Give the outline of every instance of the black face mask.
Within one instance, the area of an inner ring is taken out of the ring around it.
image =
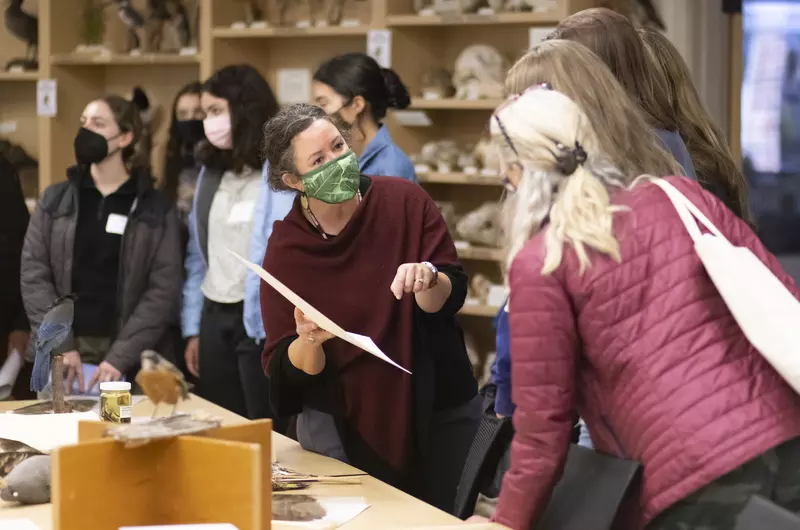
[[[179,120],[175,122],[176,131],[183,145],[193,146],[201,141],[205,136],[203,125],[203,121],[194,119],[190,120]]]
[[[108,141],[105,137],[86,128],[82,127],[77,134],[74,142],[74,146],[76,161],[81,165],[89,165],[99,163],[115,152],[109,153],[108,146]],[[118,135],[111,138],[116,138]]]

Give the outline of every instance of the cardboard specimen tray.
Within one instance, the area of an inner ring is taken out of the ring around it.
[[[52,477],[53,529],[58,530],[116,530],[121,527],[176,524],[231,523],[241,530],[269,530],[271,517],[271,420],[261,420],[238,425],[220,427],[201,434],[158,441],[131,448],[105,437],[109,424],[97,422],[79,422],[79,444],[57,448],[53,453]]]

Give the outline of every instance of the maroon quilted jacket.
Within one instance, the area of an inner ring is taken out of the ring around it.
[[[660,187],[646,183],[615,194],[613,202],[630,207],[630,211],[615,214],[614,231],[621,245],[621,264],[593,252],[592,266],[581,276],[574,251],[567,246],[563,264],[549,276],[540,275],[545,250],[540,232],[519,253],[511,269],[510,315],[515,436],[511,450],[512,465],[503,482],[496,520],[516,530],[529,529],[538,517],[562,471],[577,412],[585,419],[597,450],[640,461],[645,469],[636,513],[625,514],[635,528],[641,528],[666,508],[767,450],[800,435],[800,399],[748,343],[708,277],[675,210]],[[677,176],[668,179],[702,210],[732,243],[750,248],[799,299],[800,291],[747,225],[694,182]]]

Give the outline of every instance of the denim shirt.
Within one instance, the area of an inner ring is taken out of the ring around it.
[[[414,166],[408,156],[393,142],[386,126],[382,125],[376,135],[368,145],[358,160],[361,173],[368,176],[394,176],[417,182]]]
[[[491,370],[491,380],[497,387],[495,398],[495,412],[505,417],[511,417],[515,408],[511,395],[512,384],[511,379],[510,338],[509,315],[507,310],[508,300],[500,309],[495,320],[496,334],[496,358]],[[582,419],[579,420],[580,430],[578,444],[589,449],[593,449],[593,444],[588,429]]]
[[[200,288],[205,277],[207,266],[200,244],[197,231],[196,209],[193,205],[189,218],[189,238],[185,265],[186,277],[184,284],[181,317],[182,333],[184,337],[197,336],[199,333],[204,297]],[[275,192],[267,186],[267,164],[263,169],[263,177],[254,211],[249,254],[247,259],[259,265],[263,262],[268,240],[272,232],[274,222],[283,219],[291,209],[296,194],[289,192]],[[260,278],[249,269],[246,274],[243,316],[244,326],[248,336],[258,343],[264,341],[266,337],[262,320],[260,302]],[[198,189],[202,181],[203,175],[202,170],[197,183]]]
[[[683,140],[678,132],[661,129],[656,129],[655,131],[664,148],[667,149],[681,166],[684,171],[685,175],[693,180],[697,180],[694,166],[687,148]]]

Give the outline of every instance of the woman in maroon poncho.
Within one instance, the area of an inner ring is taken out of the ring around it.
[[[434,202],[420,187],[400,178],[360,176],[356,158],[339,129],[320,107],[299,103],[284,109],[265,126],[265,142],[270,184],[275,190],[295,190],[299,195],[286,219],[275,224],[264,262],[265,269],[346,330],[371,337],[386,354],[414,375],[408,374],[317,327],[272,288],[262,282],[261,301],[267,342],[262,364],[271,379],[271,399],[278,416],[298,415],[298,439],[303,447],[345,461],[444,510],[451,510],[458,480],[481,414],[479,397],[456,316],[466,297],[467,281],[452,240]]]

